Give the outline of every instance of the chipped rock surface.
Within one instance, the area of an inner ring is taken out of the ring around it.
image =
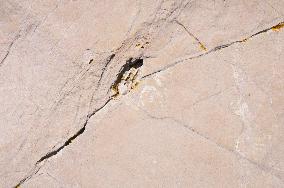
[[[0,0],[0,188],[21,187],[31,188],[46,187],[103,187],[251,187],[284,187],[284,1],[278,0],[229,0],[159,0],[155,1],[151,0],[46,0],[42,1],[22,0]]]

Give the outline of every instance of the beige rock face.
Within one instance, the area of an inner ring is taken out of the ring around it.
[[[30,0],[0,0],[0,187],[48,187],[217,187],[265,187],[284,188],[284,2],[279,0],[223,1],[151,0],[122,0],[118,1],[108,0],[57,0],[34,1]]]

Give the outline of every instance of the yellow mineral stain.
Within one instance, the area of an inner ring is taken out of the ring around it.
[[[136,89],[138,87],[139,83],[140,82],[135,82],[131,87],[131,89]]]
[[[114,94],[113,93],[112,98],[116,98],[119,94],[118,85],[114,85],[111,87],[111,91],[112,90]]]
[[[208,49],[204,46],[206,45],[203,45],[201,42],[200,44],[200,48],[205,51]]]
[[[281,23],[273,27],[272,28],[273,31],[280,31],[280,29],[284,27],[284,23]]]
[[[246,38],[241,41],[242,42],[247,42],[248,38]]]

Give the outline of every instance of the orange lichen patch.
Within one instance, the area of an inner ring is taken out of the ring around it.
[[[201,42],[200,44],[200,48],[205,51],[208,49],[204,46],[206,45],[203,45]]]
[[[280,29],[284,27],[284,23],[281,23],[273,27],[272,28],[273,31],[280,31]]]

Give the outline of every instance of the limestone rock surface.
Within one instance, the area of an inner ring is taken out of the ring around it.
[[[0,187],[35,188],[80,187],[144,187],[226,187],[279,188],[284,187],[284,1],[280,0],[155,0],[44,0],[40,1],[26,0],[0,0]]]

